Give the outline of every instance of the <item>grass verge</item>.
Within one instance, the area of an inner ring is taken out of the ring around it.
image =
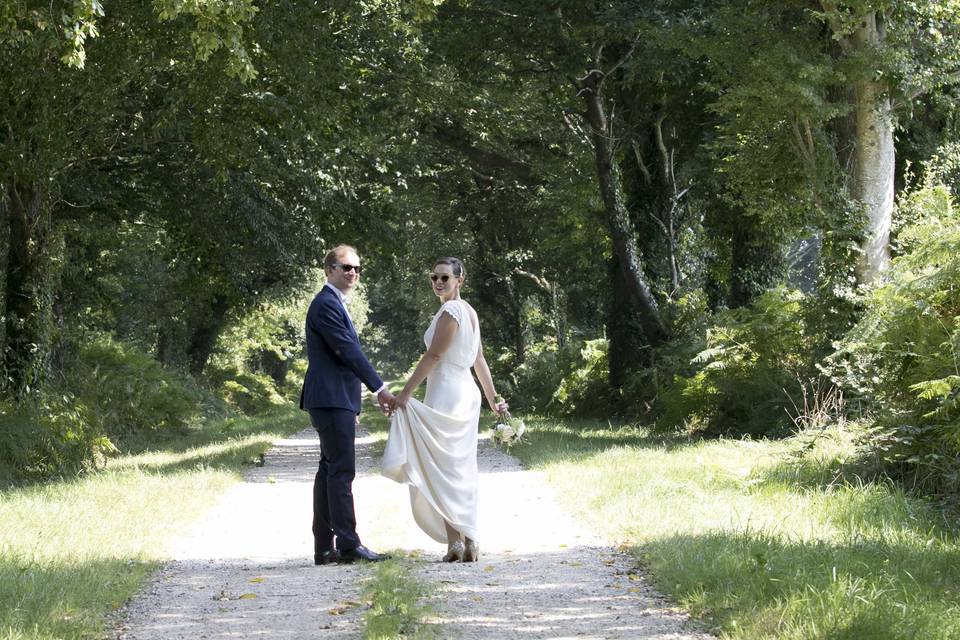
[[[528,438],[510,450],[530,466],[543,469],[567,505],[610,539],[627,545],[660,589],[727,639],[913,639],[946,640],[960,637],[960,541],[956,527],[929,503],[907,495],[889,483],[861,481],[843,474],[845,460],[853,454],[851,433],[839,428],[812,444],[796,439],[775,442],[730,440],[690,442],[655,436],[640,428],[528,419]]]
[[[364,616],[364,630],[363,639],[368,640],[391,640],[399,638],[425,640],[437,637],[437,627],[428,623],[427,619],[434,613],[429,606],[421,603],[430,595],[431,590],[430,586],[415,576],[409,565],[403,561],[395,558],[377,564],[375,573],[364,586],[363,597],[370,602],[370,608]]]
[[[128,444],[132,452],[115,457],[102,472],[72,479],[0,491],[0,640],[27,639],[75,639],[106,636],[106,616],[134,595],[148,574],[163,559],[166,543],[203,512],[229,485],[237,481],[244,466],[254,463],[278,435],[296,432],[306,425],[302,411],[285,409],[263,417],[212,422],[188,433]]]

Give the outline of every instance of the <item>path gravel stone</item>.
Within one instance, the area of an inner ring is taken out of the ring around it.
[[[479,446],[481,554],[479,562],[447,564],[439,560],[445,549],[418,530],[410,514],[407,488],[379,475],[379,443],[362,431],[357,441],[358,473],[354,488],[360,537],[368,547],[407,555],[422,578],[436,587],[431,599],[442,638],[479,639],[579,638],[701,640],[710,638],[649,587],[627,554],[609,546],[558,507],[551,489],[538,473],[522,469],[517,461],[482,437]],[[373,573],[372,565],[313,565],[310,514],[312,484],[320,449],[314,430],[307,429],[293,437],[276,442],[261,467],[252,468],[187,535],[176,541],[168,552],[171,558],[117,617],[115,637],[125,640],[211,639],[249,637],[288,639],[360,638],[365,605],[360,596],[362,581]]]

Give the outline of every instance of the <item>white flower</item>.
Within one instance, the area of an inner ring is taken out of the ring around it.
[[[507,447],[520,440],[525,431],[525,425],[523,421],[518,419],[512,419],[508,412],[501,417],[504,421],[496,424],[493,428],[492,437],[493,441],[497,444],[503,445]]]

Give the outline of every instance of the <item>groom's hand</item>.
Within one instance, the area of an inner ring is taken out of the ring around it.
[[[378,405],[381,411],[385,415],[389,415],[393,412],[395,404],[395,397],[388,389],[384,388],[377,396]]]

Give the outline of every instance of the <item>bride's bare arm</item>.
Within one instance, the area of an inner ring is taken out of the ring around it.
[[[498,403],[496,399],[497,395],[490,370],[483,353],[483,346],[481,341],[476,359],[473,365],[474,370],[481,385],[488,405],[493,412],[499,414],[508,409],[506,402]]]
[[[427,350],[418,363],[413,373],[401,392],[396,397],[396,406],[405,407],[414,390],[422,383],[434,368],[451,345],[458,329],[457,321],[445,312],[438,320],[432,341]]]

